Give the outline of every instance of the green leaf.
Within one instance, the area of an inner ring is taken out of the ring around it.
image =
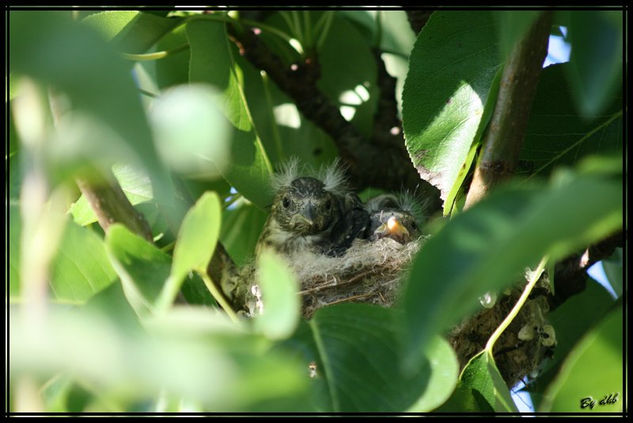
[[[105,11],[90,15],[83,19],[82,22],[96,29],[106,40],[110,41],[118,34],[138,16],[141,13],[137,11]]]
[[[91,26],[101,33],[107,40],[112,42],[118,50],[127,53],[144,53],[162,37],[180,23],[182,22],[182,18],[166,18],[147,13],[136,11],[104,11],[87,16],[82,22]]]
[[[434,12],[418,37],[410,57],[410,65],[403,93],[403,120],[406,145],[410,158],[423,179],[440,189],[442,200],[446,199],[466,158],[480,123],[492,84],[500,64],[492,14],[485,12],[451,12]]]
[[[173,256],[172,275],[180,277],[192,270],[204,271],[215,249],[221,225],[221,208],[219,199],[215,192],[206,192],[188,212],[181,226]]]
[[[221,209],[220,200],[215,192],[206,192],[187,213],[181,225],[173,255],[173,261],[170,274],[160,298],[159,303],[160,309],[169,306],[176,296],[187,273],[194,271],[202,275],[206,275],[206,269],[216,247],[221,225]]]
[[[126,63],[100,35],[84,24],[72,21],[67,13],[51,12],[16,11],[11,13],[10,56],[12,71],[29,76],[44,84],[49,84],[68,96],[73,110],[61,117],[61,122],[71,123],[65,126],[76,131],[74,138],[60,131],[55,141],[47,144],[51,151],[53,165],[57,163],[59,172],[71,177],[76,174],[69,174],[68,163],[74,163],[78,168],[72,172],[83,170],[87,161],[109,166],[115,158],[140,164],[147,170],[155,188],[155,195],[167,215],[175,222],[179,221],[180,211],[178,203],[173,203],[173,185],[156,153],[139,96]]]
[[[291,335],[298,324],[300,313],[300,305],[298,293],[298,284],[289,266],[282,257],[271,251],[265,251],[258,257],[257,268],[257,278],[263,303],[263,310],[256,318],[254,322],[255,330],[272,339],[282,339]]]
[[[613,306],[614,301],[610,294],[599,284],[592,279],[588,278],[586,288],[581,292],[569,298],[562,304],[548,314],[547,319],[555,330],[557,344],[550,359],[544,362],[541,371],[535,380],[528,384],[527,390],[529,391],[536,409],[538,409],[543,398],[543,392],[558,373],[561,365],[575,345],[593,326],[602,319]]]
[[[51,266],[51,278],[50,285],[54,298],[59,300],[82,303],[112,283],[116,278],[116,274],[109,261],[103,241],[97,234],[88,228],[84,228],[72,222],[68,222],[60,244],[58,252]]]
[[[609,107],[599,114],[581,116],[573,103],[573,94],[565,75],[571,66],[570,63],[549,66],[542,71],[528,124],[522,149],[520,155],[520,169],[531,173],[536,172],[547,175],[557,166],[576,163],[582,157],[592,154],[621,154],[623,142],[622,135],[622,100],[619,94],[608,97]]]
[[[123,30],[117,35],[113,41],[119,50],[126,53],[144,53],[160,39],[166,34],[183,22],[183,18],[165,18],[151,13],[137,12],[137,14]]]
[[[266,152],[274,163],[279,163],[291,157],[297,157],[301,162],[315,167],[330,163],[337,154],[337,150],[331,138],[313,123],[301,115],[296,106],[269,78],[264,76],[246,60],[240,56],[235,56],[236,61],[243,71],[244,81],[244,92],[254,123]],[[297,143],[298,138],[303,141]]]
[[[9,276],[9,298],[12,300],[19,297],[21,293],[20,284],[20,259],[21,237],[22,228],[19,203],[10,204],[8,209],[9,227],[9,258],[8,268]]]
[[[216,102],[219,93],[212,87],[205,84],[191,84],[178,86],[167,90],[154,100],[149,114],[158,151],[163,161],[174,170],[188,177],[215,179],[230,166],[230,126]]]
[[[604,270],[609,282],[613,288],[618,297],[622,296],[623,290],[623,253],[622,248],[616,248],[611,257],[602,261],[602,263]]]
[[[551,260],[556,260],[584,246],[601,239],[621,227],[622,219],[621,182],[606,177],[568,174],[568,178],[546,188],[538,188],[525,185],[500,189],[465,212],[456,216],[425,244],[414,260],[403,298],[405,322],[410,351],[410,359],[415,360],[415,352],[435,334],[449,328],[478,307],[478,298],[486,292],[499,290],[518,280],[526,266],[532,266],[542,257],[548,255]],[[590,203],[585,198],[593,198]]]
[[[151,182],[148,176],[138,168],[128,164],[122,163],[115,163],[111,169],[125,195],[132,205],[134,205],[152,200],[153,196]],[[74,222],[79,225],[84,226],[98,221],[96,215],[87,200],[82,194],[77,201],[72,204],[69,210],[73,217]]]
[[[437,337],[432,340],[427,349],[425,354],[431,368],[431,374],[428,385],[421,398],[416,401],[414,405],[408,408],[408,412],[427,412],[436,409],[446,401],[452,394],[457,384],[459,373],[459,363],[452,347],[447,341],[440,337]]]
[[[141,237],[131,232],[124,226],[120,224],[113,224],[109,229],[106,235],[106,249],[113,267],[119,276],[126,296],[136,313],[140,316],[144,316],[153,309],[164,282],[169,275],[171,266],[171,258],[153,245]]]
[[[321,68],[321,78],[317,81],[317,85],[342,111],[343,116],[346,117],[343,107],[347,107],[353,117],[349,120],[363,136],[370,136],[374,126],[374,115],[377,106],[378,90],[376,86],[377,73],[375,60],[369,46],[353,25],[346,20],[334,15],[328,34],[319,53],[319,64]]]
[[[134,411],[139,404],[152,404],[161,392],[184,399],[186,403],[198,403],[202,412],[259,411],[305,411],[308,407],[306,398],[308,379],[299,361],[283,351],[272,351],[255,345],[262,339],[244,334],[242,329],[234,325],[230,327],[215,314],[207,310],[197,310],[186,318],[175,315],[160,316],[160,321],[148,319],[147,327],[123,330],[113,316],[84,309],[66,310],[51,306],[44,322],[34,328],[19,310],[14,310],[10,319],[12,338],[10,346],[11,362],[11,374],[19,377],[26,374],[38,377],[50,377],[62,371],[96,389],[90,400],[101,400],[93,411],[103,411],[106,406],[113,411]]]
[[[568,11],[569,18],[568,37],[571,44],[570,65],[567,73],[571,83],[574,88],[572,92],[581,115],[589,117],[602,112],[609,104],[609,99],[614,93],[622,91],[623,31],[622,24],[623,18],[622,11],[595,10],[595,11]]]
[[[611,312],[588,334],[576,345],[563,364],[559,373],[546,392],[544,401],[541,406],[540,411],[556,412],[622,412],[624,399],[623,368],[623,311],[621,304]],[[613,404],[599,402],[610,395],[615,400]],[[582,406],[583,401],[587,403],[595,401],[594,407]]]
[[[171,86],[188,83],[189,79],[190,50],[188,48],[169,55],[161,60],[155,61],[156,82],[159,88],[163,89]],[[168,51],[180,47],[188,42],[185,32],[185,25],[176,28],[167,34],[157,42],[156,47],[157,51]]]
[[[501,66],[495,75],[490,88],[490,91],[485,103],[482,117],[469,150],[465,159],[456,176],[452,186],[445,200],[443,210],[444,216],[454,213],[464,207],[460,203],[460,197],[465,197],[465,193],[467,189],[463,184],[470,172],[478,152],[483,134],[494,111],[498,92],[503,71]]]
[[[508,388],[500,374],[491,355],[484,350],[471,359],[462,372],[459,383],[463,389],[477,392],[495,412],[516,412],[518,411],[512,399]],[[478,396],[475,396],[475,401],[479,401]]]
[[[255,246],[265,223],[267,216],[264,212],[250,203],[244,201],[238,200],[234,207],[230,207],[224,210],[222,218],[223,223],[220,234],[220,239],[223,245],[233,260],[240,266],[248,263],[253,258]]]
[[[217,104],[234,127],[231,143],[231,164],[222,172],[226,180],[247,198],[261,208],[265,207],[270,202],[272,195],[269,185],[272,168],[253,125],[242,91],[240,77],[241,70],[236,65],[231,47],[228,43],[228,39],[225,24],[200,17],[190,20],[186,25],[186,33],[189,40],[191,58],[189,70],[189,78],[191,82],[202,82],[211,84],[222,93]]]
[[[365,304],[340,304],[319,309],[310,320],[301,324],[294,336],[284,342],[283,347],[295,351],[308,369],[309,363],[313,363],[312,397],[318,411],[350,412],[395,412],[402,411],[415,404],[426,391],[431,375],[431,370],[427,362],[409,374],[401,372],[399,351],[400,328],[392,310]]]

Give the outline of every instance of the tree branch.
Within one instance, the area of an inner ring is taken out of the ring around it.
[[[483,143],[479,160],[466,199],[465,208],[469,207],[483,197],[492,187],[512,174],[517,162],[537,85],[546,54],[552,19],[552,12],[547,11],[542,13],[511,53],[504,68],[495,109]]]
[[[302,114],[326,132],[335,142],[344,161],[348,164],[351,181],[357,189],[372,186],[388,190],[398,190],[404,188],[414,189],[423,184],[411,163],[403,143],[366,140],[352,124],[344,119],[336,106],[316,85],[320,75],[320,69],[317,58],[307,57],[304,62],[286,68],[280,58],[270,51],[263,41],[252,32],[229,25],[229,31],[241,52],[256,68],[266,71],[269,76],[295,103]]]
[[[96,215],[100,226],[107,232],[109,226],[115,223],[121,223],[127,227],[132,232],[141,236],[152,243],[153,239],[150,226],[142,214],[136,210],[127,198],[115,178],[111,171],[99,182],[89,182],[85,179],[77,178],[76,182],[82,193],[85,196]]]
[[[622,246],[624,241],[624,233],[621,231],[592,246],[582,252],[576,253],[560,261],[556,265],[554,275],[555,293],[549,300],[550,308],[554,309],[562,304],[570,297],[584,290],[588,276],[586,272],[588,268],[597,262],[611,256],[616,248]]]

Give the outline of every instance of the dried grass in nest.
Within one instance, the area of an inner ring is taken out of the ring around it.
[[[302,253],[292,257],[293,268],[300,282],[303,307],[303,317],[310,318],[320,307],[345,302],[361,302],[389,306],[393,304],[399,287],[401,278],[406,274],[407,266],[426,238],[422,237],[416,240],[403,245],[389,238],[384,238],[373,242],[357,239],[343,257],[331,257]]]

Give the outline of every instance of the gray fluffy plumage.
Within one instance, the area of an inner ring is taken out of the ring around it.
[[[265,248],[271,248],[284,255],[304,251],[333,256],[342,255],[356,238],[363,235],[369,222],[369,217],[359,198],[347,186],[343,170],[338,161],[327,167],[315,171],[300,168],[298,162],[293,160],[287,163],[273,179],[272,186],[276,190],[270,213],[256,247],[256,256]]]

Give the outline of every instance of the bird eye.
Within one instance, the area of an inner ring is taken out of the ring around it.
[[[332,206],[332,202],[329,198],[327,201],[326,199],[325,206],[326,210],[330,210]]]
[[[418,228],[418,224],[417,226],[416,222],[412,222],[411,225],[411,227],[415,230],[419,229]]]
[[[290,199],[289,201],[288,197],[283,197],[282,201],[282,205],[284,208],[288,208],[290,205]]]

